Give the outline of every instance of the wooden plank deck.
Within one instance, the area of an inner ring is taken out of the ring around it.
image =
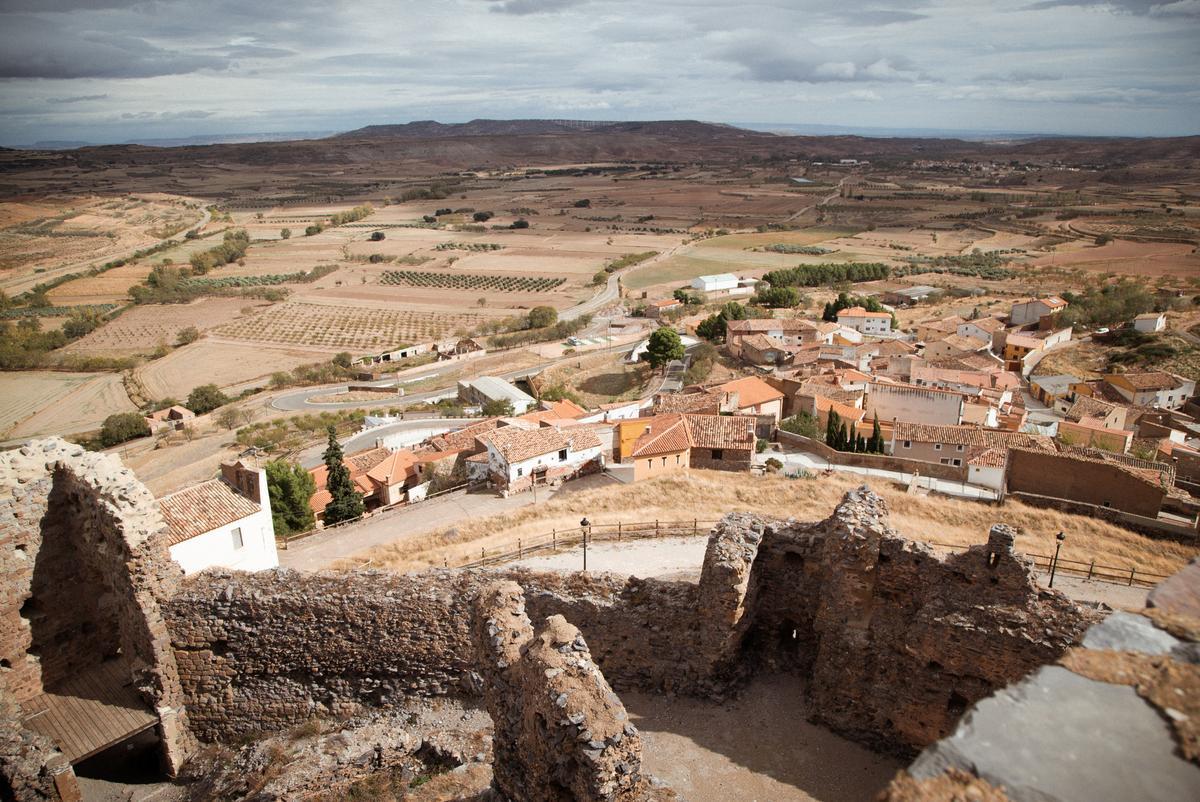
[[[142,700],[130,681],[122,661],[112,660],[101,664],[46,693],[22,703],[23,722],[28,728],[51,738],[72,763],[76,763],[157,724],[157,717]]]

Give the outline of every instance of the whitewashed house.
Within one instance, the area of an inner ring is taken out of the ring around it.
[[[265,472],[239,462],[221,465],[221,476],[170,494],[157,501],[168,528],[169,555],[182,567],[184,574],[193,574],[213,566],[245,571],[257,571],[275,568],[279,566]]]
[[[726,292],[738,289],[739,285],[739,280],[737,276],[731,273],[700,276],[692,280],[691,287],[696,290],[703,292]]]
[[[881,335],[888,334],[891,330],[891,315],[886,312],[871,312],[860,306],[840,310],[837,314],[837,321],[839,325],[852,329],[866,335]]]
[[[591,427],[572,427],[561,430],[549,426],[533,429],[507,426],[480,435],[476,438],[487,449],[467,459],[469,481],[486,482],[505,496],[529,489],[535,485],[556,485],[589,472],[598,472],[604,468],[603,443]]]
[[[1166,329],[1166,318],[1165,313],[1155,313],[1151,312],[1138,315],[1133,319],[1133,328],[1138,331],[1144,333],[1154,333]]]

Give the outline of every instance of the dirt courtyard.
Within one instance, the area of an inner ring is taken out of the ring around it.
[[[676,698],[626,691],[619,694],[643,738],[643,766],[691,802],[856,802],[873,799],[904,764],[892,757],[875,753],[808,721],[802,686],[795,676],[773,675],[757,678],[741,692],[736,700],[723,704],[682,697]]]

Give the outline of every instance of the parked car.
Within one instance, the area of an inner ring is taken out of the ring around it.
[[[1100,335],[1109,333],[1110,329],[1107,327],[1102,327],[1095,330],[1094,334],[1100,334]]]

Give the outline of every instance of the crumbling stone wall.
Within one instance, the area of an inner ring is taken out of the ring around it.
[[[0,455],[0,623],[0,695],[18,706],[106,659],[119,658],[145,700],[158,713],[167,769],[177,770],[192,746],[183,709],[184,698],[160,605],[174,591],[181,572],[169,558],[163,522],[153,497],[115,457],[90,452],[54,437]]]
[[[714,655],[714,672],[732,677],[758,666],[793,672],[807,679],[813,716],[840,733],[881,748],[910,752],[946,735],[970,704],[1054,659],[1080,640],[1091,617],[1060,594],[1039,589],[1026,562],[1013,552],[1013,529],[994,526],[987,543],[944,557],[926,546],[900,537],[888,526],[885,502],[865,487],[849,493],[830,518],[818,524],[771,522],[745,515],[728,515],[713,532],[701,585],[731,572],[739,578],[749,560],[751,576],[743,595],[740,584],[732,586],[726,604],[741,597],[738,637],[724,639],[725,652]]]
[[[482,588],[499,578],[518,582],[534,621],[560,614],[582,631],[611,686],[722,697],[757,670],[789,671],[803,680],[815,716],[839,732],[880,747],[909,752],[944,736],[971,702],[1055,659],[1080,638],[1088,616],[1059,594],[1039,590],[1024,562],[1012,553],[1012,531],[996,527],[987,544],[947,558],[890,530],[884,502],[865,488],[851,493],[828,520],[814,523],[774,520],[750,514],[730,514],[712,532],[699,584],[596,575],[442,570],[408,577],[385,573],[327,574],[207,572],[184,580],[181,592],[165,607],[194,729],[208,740],[296,725],[319,713],[348,714],[404,696],[478,693],[469,621]]]
[[[622,704],[597,667],[579,630],[558,615],[549,617],[536,635],[525,611],[523,590],[514,582],[501,582],[485,587],[478,601],[474,631],[477,664],[483,675],[485,700],[493,722],[494,785],[505,797],[530,802],[633,802],[676,799],[667,789],[653,787],[641,769],[641,738]]]

